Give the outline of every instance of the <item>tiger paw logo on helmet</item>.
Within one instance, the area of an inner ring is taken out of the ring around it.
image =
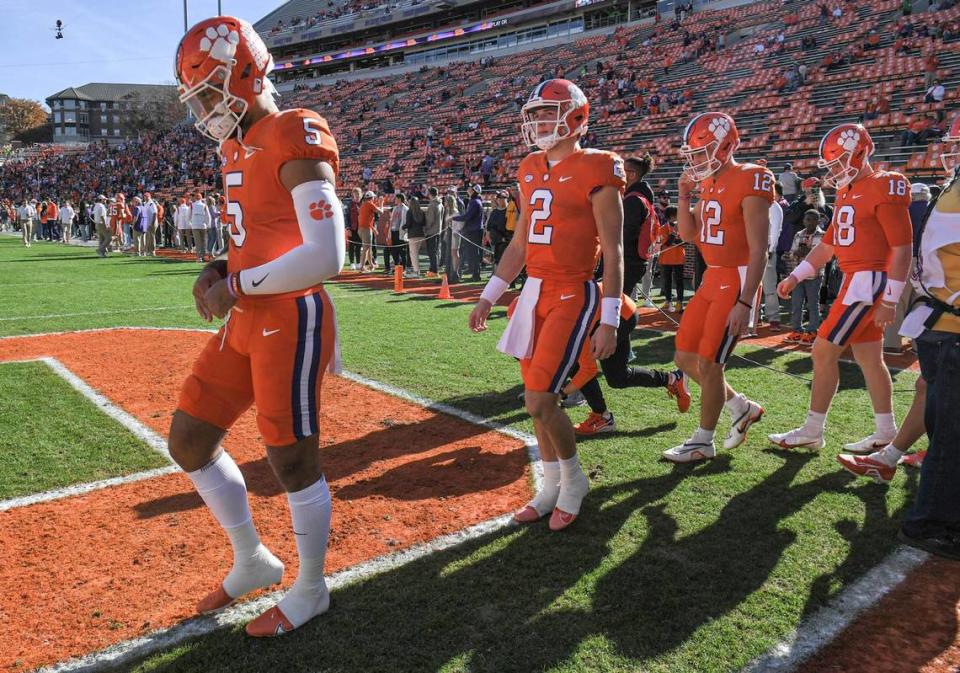
[[[860,134],[854,130],[850,129],[848,130],[844,130],[838,138],[837,143],[846,151],[853,152],[858,146],[860,139]]]
[[[729,134],[730,128],[729,121],[723,117],[717,117],[710,122],[708,129],[713,133],[717,140],[721,141]]]
[[[333,208],[329,203],[321,199],[320,201],[309,204],[310,213],[312,218],[316,220],[329,219],[333,217]]]
[[[231,30],[226,24],[221,24],[215,28],[211,27],[206,28],[205,35],[200,41],[199,50],[209,52],[211,57],[224,63],[233,62],[240,39],[239,32]]]

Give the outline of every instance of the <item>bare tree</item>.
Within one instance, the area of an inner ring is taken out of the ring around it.
[[[167,130],[185,118],[185,108],[181,105],[175,87],[166,87],[147,92],[134,91],[121,98],[121,102],[126,109],[123,119],[124,131],[124,136],[134,136],[146,132]]]

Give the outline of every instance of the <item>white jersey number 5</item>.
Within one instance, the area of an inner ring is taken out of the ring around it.
[[[226,211],[228,215],[232,216],[232,220],[229,229],[229,234],[234,245],[238,248],[242,247],[245,241],[246,233],[243,223],[243,211],[240,203],[236,201],[231,201],[230,194],[230,187],[240,187],[243,183],[243,172],[231,172],[224,175]]]

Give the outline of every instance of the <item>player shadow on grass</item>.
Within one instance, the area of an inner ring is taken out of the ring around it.
[[[638,507],[661,500],[686,479],[709,479],[730,470],[730,457],[724,456],[694,469],[686,466],[635,481],[599,487],[586,499],[581,515],[585,523],[564,534],[550,533],[544,521],[528,527],[502,529],[334,592],[332,612],[276,642],[254,642],[236,631],[205,641],[202,647],[183,646],[180,655],[157,663],[155,671],[192,671],[209,669],[211,662],[231,661],[230,670],[262,671],[266,660],[274,671],[401,671],[408,673],[435,671],[454,658],[468,657],[466,668],[472,671],[537,671],[547,662],[560,662],[579,641],[579,635],[570,640],[568,629],[542,628],[538,621],[585,578],[598,570],[610,554],[611,540]]]
[[[516,449],[505,453],[484,452],[476,445],[465,446],[436,455],[411,460],[364,480],[338,488],[338,482],[369,469],[375,462],[395,460],[422,454],[490,432],[487,428],[438,413],[423,420],[407,423],[397,423],[385,418],[381,429],[324,446],[321,427],[321,465],[328,481],[332,484],[337,500],[374,496],[405,500],[434,500],[441,497],[457,496],[499,488],[523,478],[529,459],[521,441],[516,439]],[[199,508],[204,503],[185,480],[182,492],[139,503],[134,508],[141,519]],[[249,492],[258,496],[280,496],[283,492],[265,456],[240,464]],[[229,433],[224,444],[230,449]]]

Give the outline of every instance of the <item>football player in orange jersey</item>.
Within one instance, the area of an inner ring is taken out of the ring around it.
[[[898,433],[892,409],[892,383],[882,355],[883,328],[895,320],[895,307],[904,289],[911,262],[912,229],[909,214],[910,184],[902,174],[874,169],[869,162],[875,145],[863,125],[848,123],[837,126],[825,135],[820,144],[820,167],[826,170],[825,184],[836,189],[833,218],[822,240],[778,287],[778,294],[786,299],[800,281],[812,276],[835,255],[843,275],[843,283],[826,319],[819,328],[812,352],[814,371],[809,412],[805,422],[800,428],[768,436],[771,442],[785,448],[806,447],[819,450],[825,446],[823,434],[826,416],[839,382],[839,357],[849,344],[863,373],[875,414],[875,432],[863,440],[844,445],[848,453],[868,454],[889,444]]]
[[[534,421],[544,473],[542,490],[514,516],[518,522],[532,522],[550,513],[550,530],[561,530],[574,522],[590,484],[578,461],[574,427],[558,403],[563,386],[587,339],[591,339],[594,359],[604,359],[614,353],[619,322],[623,276],[622,228],[623,224],[622,194],[626,184],[623,161],[614,153],[580,148],[579,139],[587,130],[589,103],[580,88],[565,79],[552,79],[538,85],[521,111],[523,137],[529,147],[540,149],[525,156],[517,170],[522,210],[512,239],[468,320],[472,330],[483,331],[491,308],[526,264],[528,276],[515,311],[497,348],[520,359],[526,406]],[[601,250],[604,258],[603,298],[592,276]],[[591,337],[590,331],[598,305],[600,309],[600,325]]]
[[[237,18],[219,16],[201,22],[188,31],[177,48],[175,69],[181,100],[191,108],[199,131],[219,143],[230,242],[228,259],[210,262],[199,275],[193,290],[197,310],[204,319],[227,316],[225,324],[201,352],[182,390],[169,435],[170,454],[187,474],[230,540],[235,554],[232,569],[214,591],[199,602],[198,612],[218,611],[246,593],[279,583],[285,566],[261,543],[251,516],[243,476],[234,461],[220,446],[223,436],[240,415],[255,402],[258,427],[266,445],[269,462],[287,494],[299,558],[299,577],[278,603],[246,626],[251,636],[281,636],[327,610],[330,600],[323,573],[332,504],[320,461],[318,415],[322,372],[338,363],[334,310],[321,282],[339,272],[344,258],[344,226],[335,184],[339,161],[337,146],[324,119],[308,109],[278,110],[268,78],[273,59],[250,23]]]
[[[683,315],[677,332],[675,361],[678,367],[700,385],[702,391],[700,425],[691,438],[663,453],[664,459],[681,464],[715,457],[714,432],[724,405],[730,411],[733,423],[724,441],[724,448],[734,448],[744,441],[748,430],[764,413],[761,406],[735,391],[725,380],[725,364],[750,316],[753,300],[765,270],[770,206],[775,198],[773,174],[766,168],[755,164],[737,162],[733,155],[739,145],[739,135],[733,119],[724,113],[709,112],[696,115],[685,129],[681,151],[686,164],[678,185],[678,232],[684,241],[696,243],[708,267],[701,284]],[[691,208],[691,197],[697,187],[701,201]]]

